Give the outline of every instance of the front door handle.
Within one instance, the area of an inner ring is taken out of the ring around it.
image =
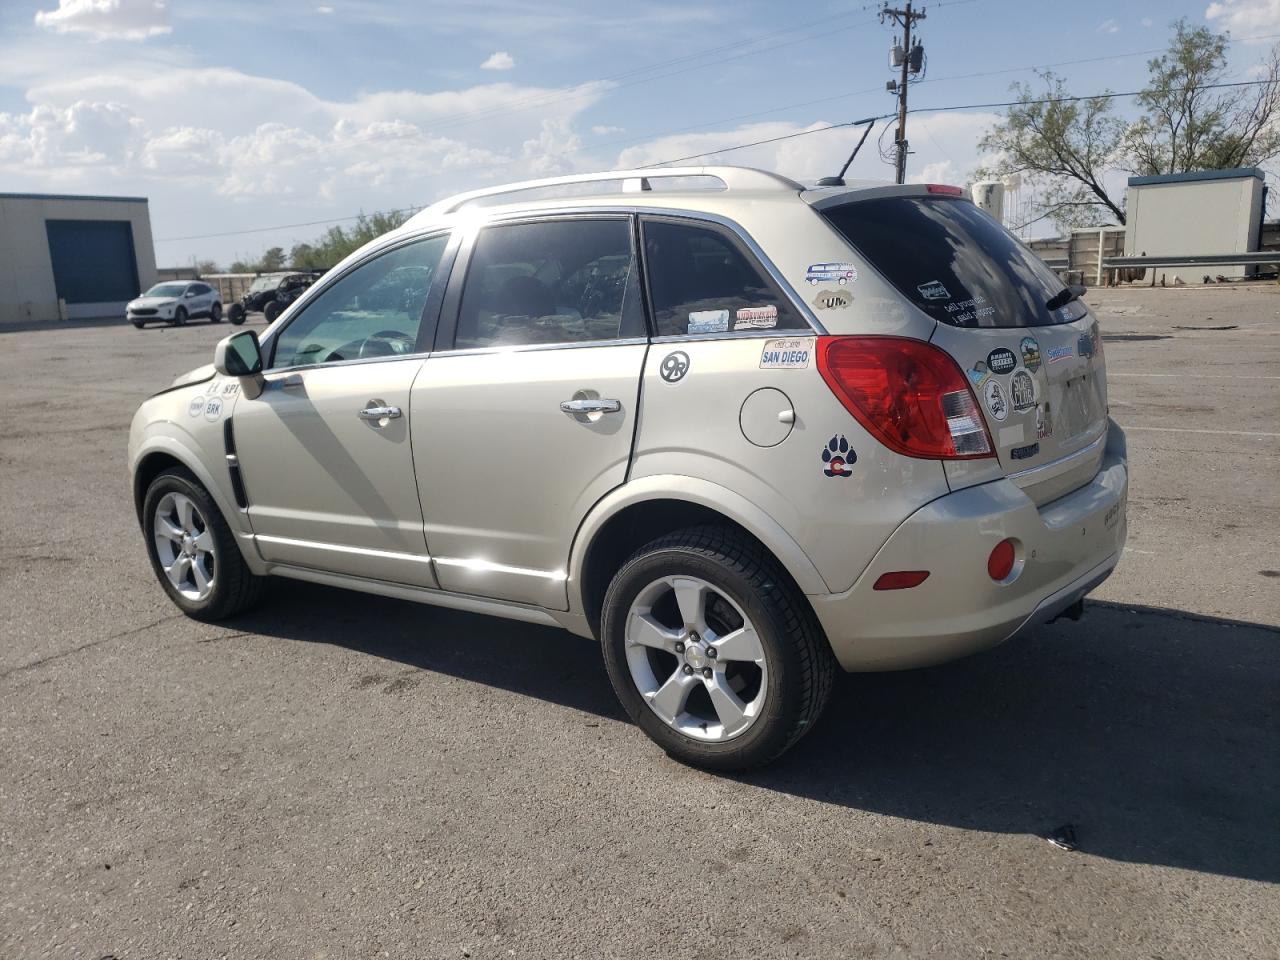
[[[358,416],[363,419],[378,422],[381,426],[388,420],[402,417],[402,411],[398,406],[388,405],[375,401],[372,404],[360,410]]]
[[[571,414],[613,413],[621,411],[621,402],[615,399],[596,398],[588,399],[583,398],[565,401],[560,403],[560,409],[564,412]]]

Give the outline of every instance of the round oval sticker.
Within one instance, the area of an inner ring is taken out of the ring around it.
[[[1002,347],[991,351],[986,358],[987,365],[992,372],[999,374],[1006,374],[1011,372],[1016,368],[1018,361],[1014,353],[1010,350]]]
[[[983,387],[984,400],[991,415],[996,421],[1002,422],[1007,418],[1009,411],[1008,405],[1003,390],[998,381],[989,378]]]

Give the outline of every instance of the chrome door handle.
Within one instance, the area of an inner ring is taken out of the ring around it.
[[[621,404],[619,400],[599,398],[600,399],[577,399],[560,402],[560,409],[564,412],[572,414],[612,413],[621,411]]]
[[[396,406],[382,405],[377,406],[370,406],[361,410],[358,415],[363,419],[374,421],[378,421],[386,419],[394,419],[402,416],[402,412],[400,408]]]

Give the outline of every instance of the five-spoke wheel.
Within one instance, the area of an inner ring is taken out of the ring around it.
[[[178,492],[170,492],[161,497],[155,509],[154,526],[154,539],[157,556],[168,580],[181,595],[192,601],[205,600],[213,590],[216,570],[216,546],[207,521],[190,497]]]

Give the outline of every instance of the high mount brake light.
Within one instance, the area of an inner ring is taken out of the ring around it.
[[[927,193],[932,194],[960,197],[964,196],[965,192],[963,188],[957,186],[941,184],[926,184]]]
[[[889,336],[819,336],[816,362],[821,375],[834,394],[863,427],[893,451],[911,457],[927,459],[973,459],[991,457],[994,449],[971,387],[955,361],[941,349],[923,341]]]

